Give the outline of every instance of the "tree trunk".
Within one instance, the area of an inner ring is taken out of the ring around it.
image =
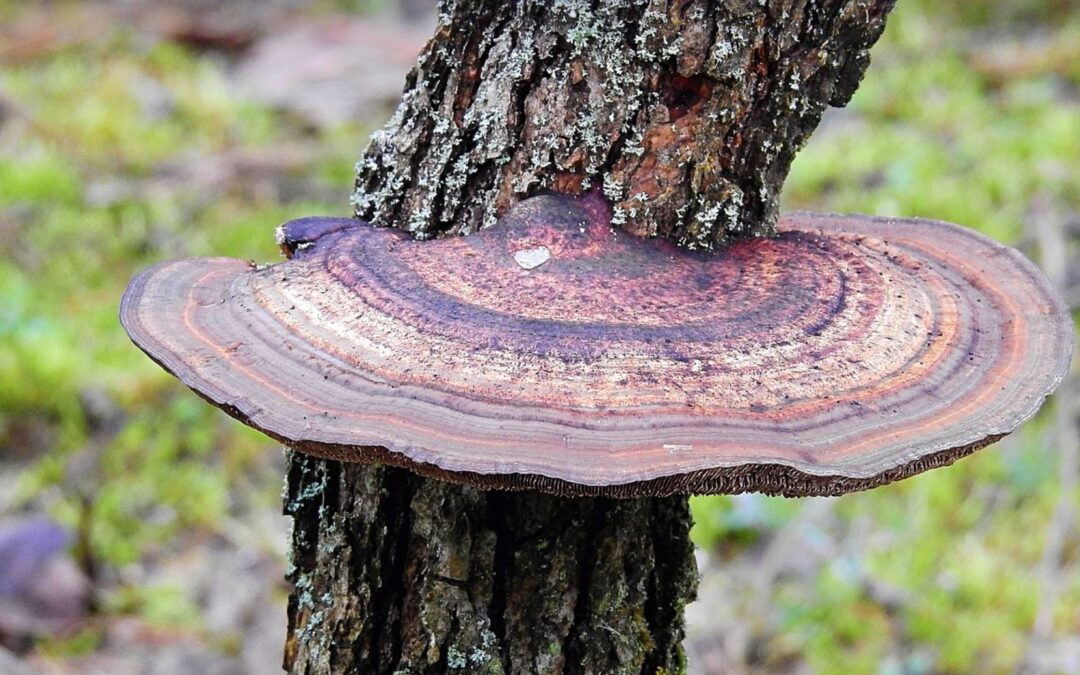
[[[488,492],[417,477],[402,469],[361,467],[295,455],[291,464],[287,510],[296,518],[291,578],[296,587],[289,604],[290,631],[286,651],[286,667],[297,673],[658,673],[682,671],[682,607],[694,597],[696,578],[686,498],[620,500],[559,498],[535,493]]]
[[[596,186],[613,202],[617,221],[639,235],[666,237],[689,247],[712,248],[732,236],[769,233],[775,220],[780,189],[795,154],[819,122],[826,105],[844,105],[853,94],[869,61],[869,48],[881,34],[892,0],[445,0],[436,34],[407,80],[402,103],[388,126],[376,135],[359,166],[353,203],[360,219],[409,230],[420,236],[471,232],[493,222],[515,199],[545,189],[576,192]]]
[[[880,35],[893,0],[445,0],[435,36],[408,79],[402,103],[388,126],[376,134],[357,170],[356,215],[377,224],[408,229],[420,237],[469,233],[491,223],[513,202],[546,189],[572,193],[598,188],[614,205],[616,223],[641,236],[661,236],[696,249],[717,247],[732,237],[770,235],[776,217],[778,194],[795,153],[817,125],[825,106],[846,104],[868,64],[868,49]],[[566,499],[531,493],[496,493],[419,478],[399,469],[350,465],[292,454],[285,503],[294,525],[286,669],[296,673],[671,673],[683,671],[683,606],[694,597],[696,582],[687,499]]]

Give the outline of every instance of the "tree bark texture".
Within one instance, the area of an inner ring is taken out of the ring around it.
[[[351,465],[294,454],[291,463],[285,509],[295,520],[288,638],[284,665],[293,673],[674,673],[683,671],[683,608],[694,596],[697,574],[688,533],[691,523],[687,499],[568,499],[533,493],[488,492],[417,477],[402,469]]]
[[[616,224],[642,236],[661,236],[693,248],[714,248],[733,237],[769,235],[776,217],[778,193],[795,153],[818,123],[825,106],[846,104],[868,64],[868,49],[880,35],[893,0],[444,0],[436,33],[407,82],[402,104],[359,162],[353,202],[357,217],[427,237],[470,233],[495,221],[511,203],[538,192],[600,190],[613,203]],[[284,500],[294,524],[286,669],[295,673],[673,673],[683,671],[683,606],[694,597],[696,582],[687,499],[566,499],[531,493],[497,493],[420,478],[399,469],[344,464],[292,454]]]
[[[468,233],[493,222],[512,202],[546,188],[569,193],[599,187],[614,205],[616,222],[639,235],[665,237],[691,248],[713,248],[733,236],[770,233],[777,216],[779,192],[795,154],[818,124],[826,105],[846,105],[869,63],[869,49],[880,35],[893,0],[446,0],[436,32],[407,81],[402,102],[391,122],[373,140],[359,166],[353,203],[358,218],[408,230],[423,238],[444,233]]]

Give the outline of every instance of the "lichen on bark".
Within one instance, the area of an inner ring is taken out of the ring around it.
[[[450,0],[443,5],[437,30],[407,81],[402,101],[389,125],[375,135],[359,166],[353,203],[358,218],[405,229],[420,237],[471,232],[490,224],[514,201],[542,190],[578,192],[596,185],[613,202],[617,223],[642,236],[662,236],[692,248],[713,248],[736,236],[770,234],[776,218],[779,192],[794,155],[817,125],[827,105],[845,105],[859,83],[894,0],[580,0]]]

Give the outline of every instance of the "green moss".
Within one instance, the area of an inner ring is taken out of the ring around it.
[[[273,443],[208,407],[133,348],[117,322],[118,300],[133,273],[159,260],[183,255],[228,254],[265,261],[279,260],[272,229],[283,220],[306,213],[346,213],[347,176],[365,132],[360,125],[341,126],[326,137],[336,149],[294,175],[332,200],[291,202],[270,193],[251,195],[229,188],[207,206],[203,188],[169,178],[178,166],[200,171],[199,162],[215,162],[222,151],[308,141],[310,130],[237,98],[218,59],[163,40],[148,46],[132,38],[131,29],[117,25],[90,39],[0,69],[0,89],[17,104],[17,114],[5,116],[0,161],[0,295],[4,300],[0,333],[0,458],[30,457],[21,470],[17,493],[6,495],[5,505],[33,505],[84,531],[90,555],[108,580],[117,577],[112,569],[170,553],[187,534],[218,531],[226,519],[276,503],[280,456]],[[163,590],[124,589],[105,609],[168,618],[182,615]],[[53,18],[62,27],[66,9],[60,2]]]
[[[123,567],[171,554],[188,536],[215,532],[248,508],[277,504],[281,457],[273,444],[203,404],[132,347],[116,321],[118,298],[134,272],[169,256],[219,254],[278,261],[272,228],[290,217],[313,213],[346,214],[355,158],[375,120],[315,132],[240,98],[228,87],[220,60],[163,39],[148,46],[133,38],[131,28],[115,27],[87,42],[3,65],[0,87],[30,117],[6,118],[0,169],[0,457],[27,457],[15,495],[4,495],[5,504],[46,509],[74,528],[84,521],[84,500],[92,498],[87,534],[92,555],[110,580]],[[921,216],[953,220],[1014,242],[1039,203],[1070,215],[1080,211],[1080,119],[1075,98],[1080,68],[1073,58],[1008,77],[992,77],[975,67],[972,51],[1007,26],[1035,33],[1038,45],[1064,49],[1080,40],[1080,11],[1056,0],[979,0],[961,3],[901,1],[863,85],[850,105],[799,154],[784,192],[785,207]],[[840,527],[859,522],[870,533],[857,549],[858,557],[823,569],[811,585],[777,585],[770,598],[783,617],[763,639],[766,647],[782,645],[819,672],[855,672],[896,667],[907,672],[1006,672],[1018,669],[1035,610],[1032,593],[1048,520],[1058,497],[1056,456],[1044,421],[1036,421],[1006,443],[944,470],[834,503]],[[291,178],[314,189],[299,201],[233,186],[209,203],[190,185],[149,191],[143,182],[165,174],[171,163],[293,142],[311,142],[326,152]],[[729,555],[740,555],[788,524],[803,509],[802,502],[756,497],[694,499],[698,545]],[[176,587],[112,585],[102,609],[106,614],[133,612],[164,626],[198,626],[198,611]],[[1059,635],[1075,634],[1080,578],[1072,557],[1053,614]],[[94,651],[101,634],[93,628],[68,640],[48,640],[41,649],[57,658]],[[897,608],[885,607],[866,592],[866,580],[897,587],[908,600]],[[564,2],[584,8],[577,40],[602,40],[584,2]],[[34,3],[0,0],[0,21],[34,9]],[[86,399],[103,396],[114,418],[104,425]],[[596,143],[596,112],[579,127],[579,141]],[[663,31],[662,16],[637,37],[645,44]],[[619,648],[632,648],[638,632],[620,630]],[[719,47],[712,54],[717,75],[729,68]],[[601,599],[616,602],[627,589],[609,588]],[[603,65],[614,77],[623,65],[613,60]],[[566,599],[550,598],[546,610],[554,612]],[[907,651],[904,662],[889,661],[900,647]],[[507,159],[506,148],[492,147],[493,156]],[[553,641],[547,651],[555,657],[563,646]],[[673,45],[657,44],[657,59]],[[26,430],[45,429],[38,441]],[[319,498],[318,483],[305,498]]]

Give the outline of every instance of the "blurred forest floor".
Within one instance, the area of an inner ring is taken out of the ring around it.
[[[422,1],[399,7],[374,0],[0,2],[0,615],[0,673],[277,673],[285,627],[287,520],[281,516],[282,451],[205,404],[131,347],[116,319],[119,296],[132,274],[160,259],[194,255],[228,255],[268,262],[278,259],[272,231],[283,220],[303,214],[347,214],[353,169],[369,133],[387,117],[433,20]],[[689,608],[691,672],[891,673],[1080,672],[1080,556],[1076,384],[1071,379],[1053,404],[1017,434],[957,465],[868,493],[836,499],[786,500],[750,495],[694,499],[702,574],[701,600]],[[1080,301],[1080,8],[1074,0],[979,0],[963,3],[900,0],[863,86],[849,108],[832,111],[798,159],[785,190],[786,207],[938,218],[969,225],[1024,249],[1051,273],[1074,306]]]

